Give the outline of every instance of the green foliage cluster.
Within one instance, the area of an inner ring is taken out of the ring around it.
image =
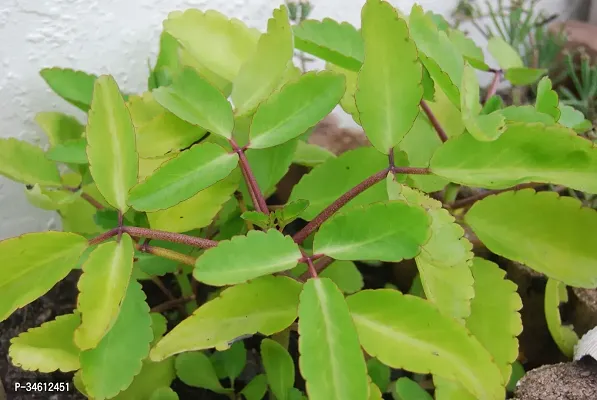
[[[416,5],[407,17],[382,0],[367,0],[362,11],[362,29],[331,20],[305,20],[292,27],[286,6],[275,9],[264,34],[215,11],[172,12],[165,21],[159,56],[151,70],[146,93],[124,95],[111,75],[96,76],[63,68],[44,69],[41,74],[59,96],[88,114],[86,125],[62,113],[40,113],[35,119],[49,137],[49,150],[15,139],[0,139],[0,174],[23,184],[30,203],[61,214],[64,232],[29,233],[0,242],[0,321],[44,294],[74,269],[82,269],[76,310],[13,338],[10,349],[11,361],[26,370],[75,372],[76,388],[92,399],[177,399],[170,385],[177,376],[182,382],[236,398],[259,400],[268,392],[277,400],[374,400],[389,392],[403,400],[431,398],[418,382],[421,375],[432,374],[436,400],[503,400],[520,372],[517,337],[522,330],[521,301],[515,286],[495,263],[476,256],[463,226],[472,231],[491,252],[528,266],[550,278],[545,306],[550,329],[567,355],[576,338],[561,322],[557,307],[566,300],[565,287],[597,288],[597,212],[553,191],[540,191],[549,184],[597,194],[597,149],[574,131],[587,124],[582,114],[561,103],[548,78],[541,79],[535,105],[505,107],[497,95],[481,102],[477,69],[522,84],[538,81],[545,71],[526,67],[516,50],[499,38],[489,44],[500,65],[490,69],[475,42]],[[337,156],[307,142],[310,130],[339,104],[362,126],[372,145]],[[420,273],[409,295],[392,288],[366,289],[356,262],[396,262],[413,258]],[[183,297],[150,309],[140,283],[166,275],[174,275]],[[312,168],[295,187],[287,204],[272,207],[265,202],[292,163]],[[295,49],[327,61],[326,71],[304,73],[292,63]],[[249,356],[244,339],[261,336],[258,372],[242,379]],[[483,196],[455,201],[458,185],[491,190]],[[194,281],[218,288],[198,307]],[[288,350],[290,331],[298,333],[298,355]],[[414,374],[391,382],[391,369],[402,369]],[[287,227],[299,218],[307,224],[292,236]],[[306,391],[294,386],[297,372],[306,380]]]

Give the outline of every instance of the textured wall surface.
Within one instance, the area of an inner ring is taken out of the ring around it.
[[[97,74],[108,73],[113,74],[124,91],[141,93],[145,88],[148,71],[146,60],[155,58],[161,26],[169,11],[191,8],[213,9],[241,19],[251,26],[264,29],[271,10],[283,0],[46,0],[0,0],[0,137],[14,137],[45,145],[45,136],[32,120],[39,111],[59,111],[74,114],[84,122],[83,114],[51,93],[37,72],[44,67],[58,66],[78,69]],[[42,211],[29,205],[23,193],[24,187],[0,176],[0,239],[28,232],[59,228],[59,220],[54,213]],[[311,0],[315,7],[312,18],[329,17],[358,25],[363,0]],[[448,16],[458,0],[418,0],[419,5]],[[575,0],[544,0],[542,4],[553,13],[566,9]],[[408,12],[414,1],[406,0],[392,0],[393,4]]]

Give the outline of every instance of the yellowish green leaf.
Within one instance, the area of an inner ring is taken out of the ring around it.
[[[568,294],[566,285],[554,279],[548,279],[545,291],[545,297],[544,310],[548,328],[552,337],[562,353],[572,359],[574,355],[574,349],[579,340],[579,338],[572,326],[567,325],[563,325],[560,313],[560,305],[568,302]]]
[[[76,118],[62,113],[54,112],[41,112],[35,115],[35,121],[41,128],[47,136],[50,144],[53,146],[69,140],[80,138],[84,131],[84,127]]]
[[[60,186],[60,176],[55,163],[45,158],[45,154],[41,148],[30,143],[12,138],[0,139],[0,175],[3,175],[12,180],[27,184],[34,184]]]
[[[500,36],[493,36],[488,41],[487,48],[490,53],[497,62],[501,69],[506,70],[513,68],[523,68],[524,64],[517,50],[515,49]]]
[[[289,400],[289,392],[294,386],[295,373],[294,362],[291,356],[283,346],[273,340],[265,338],[261,343],[260,348],[260,352],[264,369],[266,374],[267,380],[271,391],[278,400]]]
[[[84,111],[88,111],[92,102],[92,96],[94,89],[94,84],[97,78],[95,75],[88,74],[82,71],[77,71],[70,69],[56,68],[46,68],[41,70],[40,74],[52,90],[66,101]]]
[[[553,117],[556,121],[560,119],[561,112],[559,108],[559,99],[558,95],[556,91],[552,89],[552,83],[549,77],[544,77],[539,83],[537,89],[537,93],[535,107],[538,111],[549,115]]]

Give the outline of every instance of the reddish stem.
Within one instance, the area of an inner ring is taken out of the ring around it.
[[[314,266],[313,262],[311,258],[307,258],[307,262],[309,275],[313,278],[317,278],[318,276],[317,272]]]
[[[517,185],[511,188],[500,190],[493,190],[483,193],[478,194],[455,202],[451,204],[446,205],[446,208],[452,209],[454,210],[467,207],[475,203],[476,202],[492,195],[498,194],[509,191],[526,189],[527,188],[536,188],[543,185],[539,183],[529,183]]]
[[[268,211],[267,205],[264,197],[259,187],[244,151],[245,148],[240,148],[236,142],[232,139],[230,139],[230,143],[233,149],[239,156],[239,163],[248,188],[249,193],[253,202],[254,206],[257,211],[267,215]]]
[[[170,242],[185,244],[194,247],[205,249],[211,248],[217,246],[218,242],[211,240],[182,234],[135,227],[124,226],[122,227],[114,228],[94,238],[89,240],[89,245],[95,245],[104,241],[121,233],[126,233],[132,236],[141,237],[157,240],[162,240]]]
[[[428,105],[424,100],[421,100],[420,104],[423,110],[427,116],[437,133],[442,142],[446,142],[449,139],[448,136],[438,120]]]
[[[85,200],[97,209],[99,210],[103,210],[104,206],[90,195],[86,193],[82,192],[81,194],[81,198]],[[74,193],[83,189],[74,187],[67,186],[63,186],[64,189]]]
[[[498,70],[494,72],[494,77],[486,95],[485,99],[484,104],[488,102],[490,98],[496,94],[497,90],[498,87],[501,81],[501,79],[503,75],[503,71],[502,70]]]
[[[318,262],[314,264],[314,269],[316,273],[317,274],[321,273],[326,268],[334,262],[334,259],[331,258],[327,256],[323,256]],[[309,270],[299,277],[299,281],[300,280],[304,282],[305,281],[310,277],[312,277],[312,274],[310,270]]]

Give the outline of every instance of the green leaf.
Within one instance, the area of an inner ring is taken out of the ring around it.
[[[594,172],[597,167],[597,151],[589,142],[568,129],[560,126],[549,127],[539,124],[522,124],[518,123],[509,125],[505,132],[497,140],[490,142],[482,142],[475,140],[469,133],[447,141],[435,154],[430,165],[432,172],[459,184],[490,189],[506,189],[521,183],[536,182],[562,184],[575,189],[597,194],[597,182],[594,178]]]
[[[187,66],[181,73],[171,86],[158,88],[152,92],[154,99],[165,108],[181,119],[228,139],[232,138],[232,132],[234,125],[234,118],[231,105],[223,94],[193,69]]]
[[[442,208],[442,203],[418,191],[398,183],[389,175],[387,182],[388,197],[392,200],[404,200],[409,204],[415,206],[423,206],[430,218],[431,237],[422,247],[420,252],[415,259],[426,298],[433,302],[441,313],[462,322],[471,314],[470,303],[475,293],[473,289],[473,278],[470,268],[470,263],[473,257],[472,245],[464,236],[465,232],[462,227],[455,222],[455,218],[446,210]]]
[[[289,400],[288,393],[293,388],[295,375],[294,361],[286,349],[278,343],[272,340],[266,338],[261,343],[260,349],[263,365],[271,391],[275,396],[277,400]]]
[[[359,118],[367,136],[374,147],[386,155],[397,145],[411,129],[420,110],[419,105],[423,95],[422,78],[422,67],[417,57],[417,48],[410,38],[408,26],[404,20],[398,16],[395,10],[389,3],[378,0],[368,0],[362,10],[362,30],[365,52],[365,59],[358,77],[358,88],[355,95],[356,102],[359,112]],[[410,79],[403,79],[406,75]]]
[[[581,112],[570,106],[562,104],[559,104],[560,116],[558,122],[560,124],[573,129],[579,133],[584,133],[592,128],[592,124],[590,121],[586,120],[584,116]]]
[[[333,110],[343,96],[345,87],[344,78],[340,75],[330,72],[312,72],[302,75],[296,80],[289,82],[260,105],[252,120],[250,131],[250,147],[256,149],[272,147],[279,145],[297,137],[310,128],[314,126]]]
[[[256,376],[244,387],[240,393],[243,395],[246,400],[262,400],[266,393],[267,389],[267,377],[263,374],[261,374]]]
[[[308,167],[314,167],[323,163],[331,158],[336,158],[335,154],[324,148],[318,145],[312,144],[299,140],[297,144],[297,148],[292,163]]]
[[[173,390],[169,387],[163,387],[157,389],[152,393],[150,398],[148,399],[151,400],[179,400],[178,394]]]
[[[503,132],[505,128],[505,119],[499,111],[486,115],[480,115],[482,107],[479,101],[479,95],[480,91],[478,79],[475,70],[467,63],[464,68],[463,79],[461,86],[461,109],[464,124],[469,133],[476,139],[480,141],[492,141],[498,138]]]
[[[364,51],[363,40],[358,30],[353,26],[346,22],[339,23],[329,18],[325,18],[321,21],[311,20],[306,20],[294,27],[295,45],[296,49],[313,55],[317,57],[346,69],[354,71],[358,71],[361,67],[364,56]]]
[[[61,186],[60,176],[57,168],[54,162],[46,159],[43,150],[39,147],[30,143],[12,138],[0,139],[0,175],[3,175],[12,180],[26,184],[33,184]]]
[[[506,70],[504,74],[505,79],[509,81],[516,86],[525,86],[533,84],[549,71],[546,69],[540,69],[521,67],[514,67]]]
[[[497,95],[494,95],[488,99],[483,106],[481,113],[483,115],[488,115],[496,111],[502,110],[504,107],[504,102],[501,96]],[[522,107],[512,106],[511,109],[524,108]],[[528,107],[533,108],[532,105]],[[504,114],[502,111],[502,115]]]
[[[475,296],[471,302],[471,314],[466,321],[466,326],[471,332],[490,353],[501,372],[505,382],[509,381],[512,370],[511,364],[518,358],[518,341],[516,337],[522,332],[523,326],[519,311],[522,307],[522,301],[517,292],[517,285],[505,278],[506,273],[495,264],[489,261],[476,257],[473,261],[471,269],[474,277],[474,288]]]
[[[345,83],[346,89],[340,103],[341,108],[348,114],[350,114],[355,122],[360,125],[359,113],[356,105],[355,94],[357,90],[358,76],[358,70],[354,71],[342,68],[332,63],[326,63],[326,69],[334,72],[338,74],[342,74],[345,78]]]
[[[70,140],[64,142],[56,145],[49,150],[46,154],[46,156],[49,160],[57,162],[77,164],[88,164],[86,150],[87,140],[81,137],[80,139]]]
[[[80,256],[87,247],[87,238],[71,233],[49,231],[51,232],[31,233],[0,241],[0,266],[1,271],[0,280],[0,321],[4,321],[16,310],[30,303],[46,293],[57,283],[66,277],[69,272],[74,268]]]
[[[169,34],[167,32],[163,31],[160,36],[160,50],[157,58],[156,63],[154,70],[157,70],[161,68],[169,68],[175,70],[179,68],[179,59],[178,54],[179,46],[175,38]]]
[[[81,197],[82,191],[78,191],[74,193],[63,190],[50,190],[45,188],[41,188],[37,183],[31,189],[25,188],[25,195],[30,203],[36,207],[46,210],[58,210],[64,206],[72,203]]]
[[[274,228],[266,232],[258,231],[251,231],[245,236],[238,236],[229,241],[220,241],[218,246],[206,251],[197,260],[193,275],[199,281],[214,286],[221,286],[242,283],[261,276],[283,271],[294,268],[302,256],[298,246],[289,236],[285,236]]]
[[[73,340],[73,334],[80,322],[79,314],[68,314],[59,316],[55,319],[45,323],[38,327],[32,328],[11,339],[8,354],[12,364],[26,371],[39,371],[43,373],[53,372],[57,370],[64,372],[79,370],[79,351]]]
[[[476,339],[470,335],[464,326],[453,319],[443,315],[426,300],[388,289],[362,291],[347,298],[347,302],[358,331],[361,344],[367,353],[377,358],[390,367],[423,374],[431,373],[452,380],[460,382],[479,398],[501,400],[505,397],[504,383],[498,368],[492,361],[490,355]]]
[[[190,149],[181,153],[176,157],[164,163],[160,168],[144,181],[133,187],[129,195],[129,204],[138,211],[156,211],[169,208],[191,198],[198,193],[227,177],[236,168],[239,156],[235,153],[228,153],[224,148],[212,143],[203,143],[194,146]]]
[[[208,356],[201,352],[188,352],[177,356],[175,362],[176,374],[181,381],[190,386],[203,388],[220,393],[226,393],[231,389],[224,389],[220,383],[212,364]]]
[[[230,348],[224,351],[216,351],[211,357],[211,363],[213,364],[219,378],[227,377],[231,380],[231,385],[234,386],[234,381],[242,372],[245,367],[247,360],[247,353],[243,341],[237,341],[230,346]],[[220,370],[223,372],[221,377]]]
[[[539,123],[548,126],[554,125],[555,121],[552,116],[546,114],[539,111],[534,107],[530,105],[526,105],[524,106],[510,106],[500,110],[501,114],[505,117],[507,122]]]
[[[457,382],[434,376],[433,381],[435,388],[435,400],[477,400],[477,396],[474,396],[461,385]]]
[[[212,10],[204,12],[197,9],[189,9],[184,12],[171,12],[164,22],[164,30],[175,38],[199,66],[218,79],[233,82],[241,67],[255,52],[260,34],[258,30],[249,28],[242,22],[237,19],[229,19],[219,12]]]
[[[115,80],[110,76],[104,75],[97,79],[93,95],[93,99],[89,113],[86,135],[88,143],[87,150],[91,174],[101,194],[110,205],[124,213],[128,208],[127,201],[128,191],[137,183],[138,167],[138,157],[136,150],[134,129],[130,115]]]
[[[94,91],[94,86],[97,76],[80,71],[55,67],[42,69],[39,73],[53,91],[65,100],[85,112],[89,111],[92,101],[92,95]]]
[[[462,114],[460,110],[460,93],[456,99],[457,100],[450,99],[440,87],[436,86],[436,91],[434,100],[427,103],[430,108],[449,138],[461,135],[465,130]]]
[[[403,377],[398,379],[395,383],[395,388],[398,399],[411,400],[433,400],[433,398],[418,384],[414,381],[406,377]]]
[[[555,120],[559,120],[561,113],[559,107],[559,100],[557,92],[552,89],[552,83],[549,77],[544,77],[538,84],[536,100],[535,106],[538,111],[552,116]]]
[[[117,319],[130,282],[133,266],[134,248],[132,238],[127,234],[123,234],[119,243],[113,241],[102,244],[95,249],[83,265],[83,273],[78,283],[79,295],[77,302],[77,309],[81,314],[82,323],[75,332],[74,338],[78,347],[83,350],[95,348],[110,330]]]
[[[339,400],[343,399],[366,400],[368,396],[367,370],[355,328],[342,294],[332,281],[326,278],[309,279],[305,284],[301,294],[298,312],[299,316],[299,365],[302,375],[305,379],[308,396],[312,400]]]
[[[421,246],[429,239],[429,219],[424,210],[419,207],[413,207],[401,202],[384,202],[373,204],[337,214],[321,226],[314,239],[314,253],[325,254],[335,259],[344,260],[376,260],[390,262],[396,262],[406,259],[414,258],[421,250]]]
[[[512,375],[509,382],[507,386],[507,390],[510,392],[514,392],[516,390],[518,381],[525,375],[525,371],[524,368],[519,361],[517,361],[513,363],[512,368]]]
[[[335,261],[325,269],[319,276],[328,278],[334,282],[343,293],[350,294],[354,293],[362,289],[364,285],[363,277],[353,262],[349,261]]]
[[[544,308],[547,325],[551,335],[558,347],[566,357],[573,358],[574,354],[574,349],[579,339],[572,326],[567,325],[563,325],[560,313],[560,307],[562,303],[568,303],[568,292],[565,284],[554,279],[548,279],[545,291],[545,299]]]
[[[289,168],[292,163],[299,139],[295,139],[280,145],[264,149],[251,149],[247,150],[246,155],[254,174],[260,189],[265,193],[270,192],[286,174]],[[243,195],[246,200],[250,202],[250,197],[246,189],[246,186],[243,182]]]
[[[369,378],[369,395],[367,399],[370,400],[383,400],[381,391],[380,390],[377,385],[375,385]]]
[[[243,115],[251,113],[258,105],[270,95],[280,82],[293,56],[293,39],[287,8],[283,6],[273,11],[273,17],[268,20],[267,33],[261,35],[255,52],[241,68],[233,83],[232,101],[235,106],[237,115]]]
[[[343,194],[370,176],[386,168],[388,164],[387,158],[371,147],[362,147],[345,153],[336,158],[332,158],[316,167],[312,171],[305,175],[293,189],[289,201],[304,199],[309,201],[309,207],[300,217],[309,221]],[[377,184],[362,193],[348,203],[344,209],[354,206],[366,204],[387,199],[384,186]]]
[[[384,392],[386,391],[390,383],[391,376],[391,372],[390,368],[386,365],[382,363],[376,358],[372,357],[367,362],[367,366],[368,374],[373,382],[378,388]]]
[[[47,136],[51,147],[67,141],[81,138],[84,131],[84,127],[76,118],[62,113],[54,112],[41,112],[35,115],[35,121],[41,128]]]
[[[458,49],[468,63],[476,69],[487,71],[490,69],[485,62],[484,54],[481,48],[476,45],[475,41],[465,35],[465,33],[456,29],[448,29],[447,33],[450,40]]]
[[[131,385],[133,378],[141,372],[143,359],[147,356],[153,336],[151,326],[152,320],[149,313],[149,308],[145,301],[145,295],[139,283],[133,281],[128,287],[126,295],[122,303],[119,315],[111,329],[103,338],[99,345],[93,349],[82,352],[80,356],[82,375],[82,380],[91,397],[97,400],[101,400],[113,397]]]
[[[497,62],[501,69],[506,70],[513,68],[524,68],[524,64],[518,52],[509,44],[505,40],[498,36],[489,38],[487,48],[492,56]]]
[[[265,230],[272,228],[272,222],[271,217],[273,214],[266,215],[260,212],[252,211],[248,211],[241,214],[241,218],[252,223]]]
[[[150,355],[152,360],[158,361],[181,352],[219,347],[226,347],[229,342],[243,335],[259,333],[267,336],[281,331],[288,327],[297,317],[297,307],[301,285],[291,278],[283,277],[266,276],[247,283],[234,286],[223,291],[217,298],[206,303],[198,309],[188,318],[179,324],[154,347]]]
[[[309,205],[309,202],[306,200],[295,200],[297,201],[289,202],[276,212],[279,214],[279,219],[286,223],[292,222],[294,220],[303,212],[304,212]]]
[[[231,197],[234,192],[238,187],[240,178],[240,172],[232,172],[230,176],[199,192],[192,197],[168,209],[147,213],[147,218],[152,229],[163,230],[174,232],[186,232],[208,226],[216,216],[223,206]]]
[[[465,220],[484,244],[492,252],[525,265],[552,278],[574,287],[593,288],[597,287],[597,270],[595,266],[597,259],[597,237],[585,234],[597,228],[597,212],[588,208],[582,208],[579,201],[570,197],[559,197],[555,192],[545,192],[535,193],[532,189],[508,192],[486,198],[476,203],[466,215]]]

